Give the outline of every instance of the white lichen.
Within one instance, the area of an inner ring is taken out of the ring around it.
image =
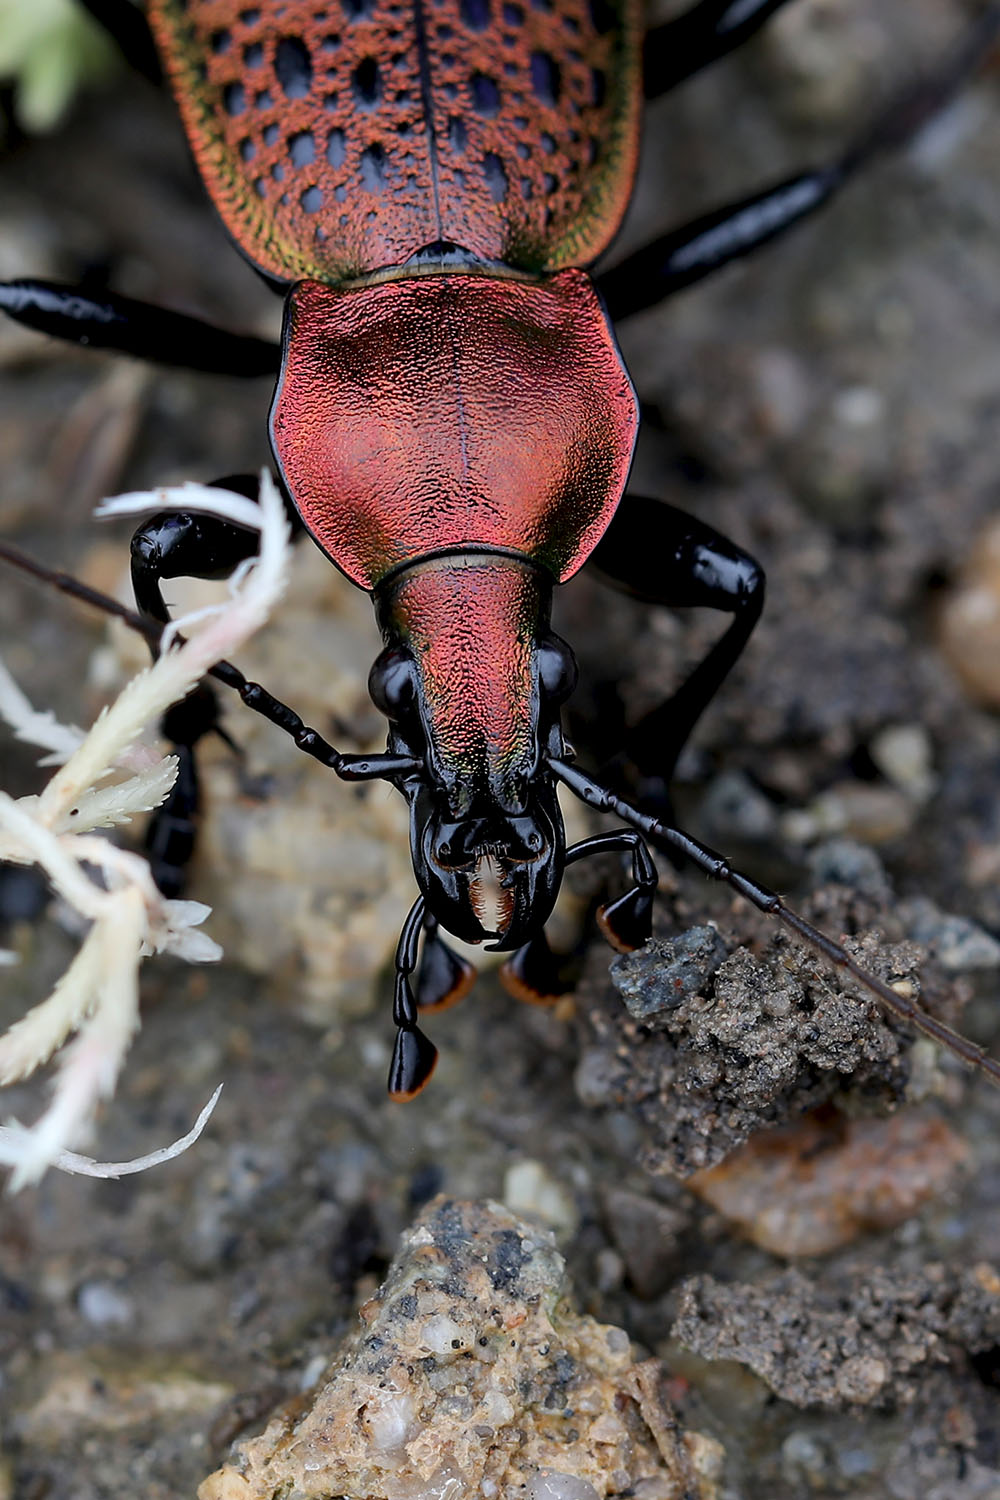
[[[205,1125],[206,1111],[183,1141],[132,1162],[98,1164],[68,1151],[90,1131],[99,1102],[112,1094],[124,1058],[139,1023],[138,970],[142,956],[168,951],[190,962],[210,962],[221,957],[221,948],[198,929],[210,912],[201,903],[165,899],[157,889],[146,860],[94,834],[95,829],[115,826],[163,802],[176,776],[176,759],[158,755],[137,740],[143,730],[196,686],[211,666],[231,653],[262,625],[284,589],[290,534],[279,494],[267,474],[262,476],[259,506],[239,495],[195,485],[119,497],[101,507],[100,515],[119,515],[174,508],[203,511],[260,532],[260,555],[235,570],[227,602],[176,622],[164,634],[159,659],[131,681],[86,734],[58,725],[50,714],[38,714],[6,673],[0,673],[0,712],[18,736],[40,745],[62,764],[41,794],[16,800],[0,791],[0,860],[41,866],[58,896],[90,927],[74,959],[49,995],[0,1037],[0,1085],[25,1080],[60,1050],[50,1106],[31,1128],[13,1120],[0,1133],[0,1164],[12,1166],[11,1190],[37,1180],[49,1166],[115,1177],[154,1164],[187,1147]]]

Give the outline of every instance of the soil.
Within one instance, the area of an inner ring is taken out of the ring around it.
[[[278,739],[231,718],[253,785],[223,755],[210,779],[220,804],[189,894],[211,901],[228,960],[209,971],[156,961],[145,970],[144,1023],[95,1147],[110,1160],[136,1155],[184,1132],[219,1079],[227,1085],[205,1138],[176,1163],[115,1184],[51,1176],[0,1209],[0,1497],[4,1500],[180,1500],[317,1373],[378,1283],[416,1210],[440,1191],[541,1214],[567,1257],[581,1307],[665,1361],[680,1422],[725,1445],[725,1499],[996,1500],[1000,1493],[1000,1093],[905,1033],[730,895],[664,860],[653,948],[615,963],[595,940],[577,994],[551,1010],[517,1005],[487,973],[463,1006],[433,1022],[442,1060],[430,1088],[408,1107],[386,1102],[390,993],[384,958],[407,897],[336,950],[322,949],[326,880],[384,896],[395,878],[356,851],[338,859],[328,804],[365,823],[363,798],[316,779],[294,786]],[[911,149],[873,166],[823,214],[748,263],[621,327],[620,340],[647,417],[632,486],[696,513],[756,555],[768,571],[768,606],[751,644],[682,757],[675,796],[678,819],[858,946],[866,962],[994,1052],[1000,1036],[995,942],[1000,933],[1000,693],[954,666],[964,638],[940,617],[981,555],[999,487],[1000,99],[988,69]],[[110,586],[128,553],[126,529],[97,530],[88,512],[105,492],[252,470],[266,462],[267,382],[197,376],[75,351],[12,328],[0,329],[0,530],[26,547]],[[46,139],[7,138],[1,161],[0,274],[85,278],[240,329],[276,335],[279,304],[240,261],[204,203],[168,100],[123,74]],[[839,149],[894,85],[940,57],[973,8],[931,0],[798,0],[743,52],[651,107],[639,187],[618,250]],[[718,633],[719,618],[641,608],[583,573],[560,597],[557,625],[581,660],[570,732],[585,764],[598,765]],[[99,623],[8,578],[0,591],[3,657],[36,702],[84,723],[119,669]],[[28,880],[3,883],[6,938],[23,956],[0,997],[0,1025],[9,1024],[56,979],[75,946]],[[292,599],[276,684],[293,697],[292,657],[322,705],[327,639]],[[0,740],[2,786],[18,795],[40,784],[30,751]],[[348,694],[318,727],[366,741]],[[32,1119],[40,1096],[28,1086],[7,1090],[2,1113]],[[717,1176],[754,1151],[750,1201]],[[270,966],[273,913],[289,908],[296,930]],[[358,682],[379,641],[362,619],[356,653]],[[573,883],[578,908],[597,895],[600,870]],[[921,1127],[886,1135],[918,1109]]]

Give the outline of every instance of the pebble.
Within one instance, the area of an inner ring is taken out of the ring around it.
[[[635,1364],[628,1335],[578,1312],[572,1304],[565,1266],[550,1233],[520,1219],[504,1206],[483,1201],[461,1202],[443,1197],[432,1201],[403,1240],[384,1285],[360,1309],[359,1327],[335,1350],[315,1387],[273,1416],[263,1434],[237,1445],[232,1461],[201,1483],[198,1500],[273,1500],[274,1495],[350,1495],[353,1500],[461,1500],[477,1494],[493,1500],[602,1500],[610,1496],[644,1494],[651,1500],[718,1500],[722,1449],[708,1437],[684,1432],[664,1400],[658,1361]],[[483,1347],[493,1351],[490,1360],[474,1357]]]
[[[938,623],[938,642],[950,665],[972,698],[992,708],[1000,708],[1000,518],[994,518],[976,538],[941,610]]]
[[[635,954],[621,955],[611,966],[611,978],[632,1017],[646,1026],[654,1027],[690,997],[701,992],[728,955],[726,946],[715,927],[704,925],[690,928],[675,939],[652,942]]]
[[[937,1114],[909,1109],[886,1119],[848,1119],[825,1108],[784,1129],[760,1132],[716,1166],[690,1177],[689,1186],[757,1246],[787,1258],[828,1253],[872,1231],[893,1228],[945,1191],[969,1156],[966,1145]]]

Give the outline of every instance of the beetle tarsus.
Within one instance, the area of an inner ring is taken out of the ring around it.
[[[433,1073],[438,1057],[437,1048],[416,1025],[398,1028],[388,1078],[388,1091],[390,1098],[397,1102],[407,1102],[415,1097],[426,1085]]]
[[[499,977],[504,987],[514,998],[530,1004],[547,1005],[555,1003],[573,986],[563,977],[561,960],[552,950],[543,930],[513,953],[500,968]]]
[[[415,997],[418,1010],[424,1014],[449,1008],[462,1000],[472,987],[476,978],[476,969],[441,938],[437,923],[432,921],[425,929],[423,949],[417,974]]]

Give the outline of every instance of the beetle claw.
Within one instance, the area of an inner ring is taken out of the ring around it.
[[[423,1013],[445,1009],[459,1002],[468,993],[476,978],[476,969],[451,948],[438,936],[428,934],[425,939],[416,985],[416,1004]]]
[[[627,953],[643,946],[651,937],[653,902],[655,888],[636,885],[615,901],[599,908],[596,916],[597,924],[608,943],[619,953]]]
[[[438,1054],[437,1048],[416,1026],[408,1028],[400,1027],[397,1032],[388,1078],[389,1097],[398,1102],[407,1102],[419,1093],[429,1080],[434,1070]]]
[[[513,953],[500,969],[499,976],[505,989],[517,999],[534,1004],[553,1004],[570,988],[561,977],[561,962],[552,951],[543,931]]]

